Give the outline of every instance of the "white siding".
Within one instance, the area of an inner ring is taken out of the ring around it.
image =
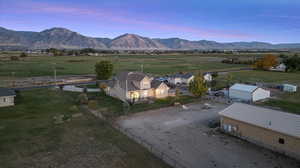
[[[246,101],[252,101],[252,96],[251,92],[241,91],[242,90],[229,89],[229,97],[232,99],[240,99]]]
[[[256,90],[255,90],[252,97],[254,97],[251,99],[255,102],[256,101],[265,99],[270,97],[270,91],[259,88]]]
[[[211,74],[207,74],[205,75],[204,76],[204,80],[209,82],[212,81],[212,75]]]
[[[190,84],[190,83],[194,78],[194,76],[193,76],[189,78],[184,80],[184,83],[189,84]]]
[[[181,85],[182,81],[181,78],[170,78],[169,82],[172,84],[176,84],[175,85],[178,83],[180,83]]]
[[[0,97],[0,107],[2,107],[13,106],[14,104],[14,96],[3,96],[5,97]]]

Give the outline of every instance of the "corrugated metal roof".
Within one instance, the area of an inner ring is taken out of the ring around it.
[[[242,84],[234,84],[234,85],[230,87],[230,89],[239,90],[248,92],[252,92],[256,90],[258,87],[257,86]]]
[[[268,129],[285,134],[296,137],[300,138],[300,115],[293,114],[270,109],[246,104],[238,103],[234,103],[234,104],[223,110],[223,111],[219,112],[220,115],[240,121]]]

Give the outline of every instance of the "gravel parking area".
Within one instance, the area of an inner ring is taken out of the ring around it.
[[[221,133],[215,129],[209,128],[208,124],[210,120],[217,120],[219,111],[227,107],[228,105],[217,103],[213,103],[211,109],[203,109],[203,103],[194,104],[186,105],[189,108],[184,110],[182,107],[172,107],[155,110],[137,114],[128,117],[124,117],[117,119],[117,124],[123,129],[125,129],[137,137],[140,137],[153,147],[155,150],[159,150],[169,157],[179,162],[187,168],[208,168],[212,167],[233,168],[300,168],[300,163],[297,161],[247,142],[241,140]]]

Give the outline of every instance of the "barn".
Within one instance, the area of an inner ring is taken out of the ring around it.
[[[235,84],[229,88],[229,97],[230,99],[244,101],[249,102],[253,102],[265,99],[270,97],[270,91],[266,90],[256,86],[251,85],[239,84]]]
[[[272,150],[281,153],[288,155],[297,159],[300,159],[300,115],[288,113],[280,111],[246,104],[240,103],[235,103],[218,113],[221,117],[221,129],[225,132],[232,135]]]

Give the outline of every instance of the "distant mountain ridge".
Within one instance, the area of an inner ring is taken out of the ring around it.
[[[238,50],[249,49],[300,49],[300,43],[273,44],[261,42],[243,42],[221,43],[214,41],[201,40],[197,41],[193,41],[177,38],[167,38],[167,39],[143,37],[135,34],[125,34],[113,39],[105,38],[98,38],[88,37],[64,28],[52,28],[40,32],[22,31],[17,31],[6,29],[0,26],[0,48],[13,48],[36,49],[56,48],[61,49],[80,49],[84,48],[105,49],[128,50],[190,50],[194,49],[203,50],[209,50],[214,49],[227,50],[240,49]]]

